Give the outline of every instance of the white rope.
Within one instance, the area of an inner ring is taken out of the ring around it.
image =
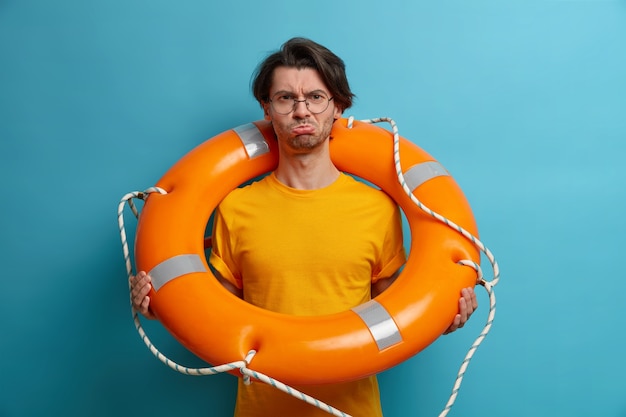
[[[418,207],[431,216],[456,230],[468,239],[486,255],[492,266],[494,276],[491,281],[484,281],[480,266],[472,260],[462,260],[457,263],[476,269],[477,275],[477,282],[487,290],[490,300],[490,309],[487,323],[480,334],[471,347],[461,365],[450,397],[440,417],[446,416],[456,400],[464,376],[470,361],[475,352],[490,330],[495,314],[495,296],[493,288],[499,282],[499,268],[492,253],[480,240],[458,225],[428,208],[414,196],[404,179],[401,166],[399,145],[400,139],[396,123],[391,118],[376,118],[360,121],[367,123],[389,122],[392,128],[394,141],[394,161],[399,182],[405,192]],[[253,370],[247,367],[257,351],[251,350],[246,357],[242,360],[207,368],[190,368],[179,364],[171,360],[161,353],[152,343],[142,327],[138,313],[132,304],[131,298],[131,310],[135,326],[140,336],[153,355],[168,367],[180,373],[195,376],[203,376],[239,370],[243,376],[244,383],[249,384],[252,378],[272,386],[309,404],[317,407],[335,416],[342,417],[351,417],[337,409],[262,373]],[[135,217],[139,217],[139,212],[132,200],[136,198],[144,200],[152,193],[167,194],[166,190],[156,187],[151,187],[142,192],[135,191],[127,194],[122,198],[118,206],[118,223],[129,282],[130,293],[130,279],[133,274],[132,267],[124,223],[123,209],[127,203]],[[352,128],[354,119],[351,115],[348,121],[348,128]]]
[[[477,273],[477,283],[483,286],[489,295],[490,305],[487,321],[480,334],[468,351],[460,367],[450,396],[446,405],[438,417],[443,417],[448,414],[455,402],[463,379],[467,370],[468,366],[476,351],[487,335],[491,328],[495,316],[496,306],[495,293],[493,289],[499,281],[500,274],[498,265],[493,254],[480,240],[465,229],[427,207],[412,193],[404,178],[401,165],[400,152],[400,139],[397,126],[394,120],[390,118],[383,117],[360,121],[371,124],[383,122],[387,122],[391,125],[394,143],[394,160],[397,177],[404,191],[421,210],[455,230],[471,241],[481,252],[483,252],[491,264],[493,272],[493,277],[491,281],[487,281],[483,278],[483,274],[479,265],[475,262],[471,260],[462,260],[457,263],[474,268]],[[354,117],[348,118],[348,128],[352,128]]]
[[[142,327],[137,310],[133,307],[131,294],[131,310],[134,324],[142,340],[157,359],[170,368],[180,373],[193,376],[204,376],[237,370],[241,372],[244,384],[250,384],[252,378],[272,386],[292,396],[321,409],[337,417],[351,417],[351,416],[331,406],[266,375],[248,368],[249,363],[257,353],[252,349],[244,359],[212,367],[200,368],[190,368],[179,364],[171,360],[159,351],[150,340]],[[127,203],[135,217],[139,218],[139,212],[132,200],[136,198],[144,200],[152,193],[167,194],[166,190],[156,187],[151,187],[142,192],[135,191],[124,195],[118,206],[118,223],[129,284],[129,294],[130,292],[130,279],[133,274],[132,264],[124,224],[124,208]]]

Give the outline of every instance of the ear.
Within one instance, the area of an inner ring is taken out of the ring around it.
[[[271,120],[270,111],[270,103],[268,102],[264,102],[263,105],[264,119],[267,120]]]
[[[342,117],[343,113],[342,109],[341,111],[339,107],[340,106],[335,105],[334,108],[334,120],[337,120]]]

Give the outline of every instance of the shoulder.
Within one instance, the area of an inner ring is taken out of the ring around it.
[[[366,199],[368,201],[378,202],[380,204],[392,207],[396,206],[395,201],[386,193],[379,188],[372,184],[368,183],[364,180],[356,178],[348,174],[343,173],[342,187],[345,187],[344,191],[350,193],[353,198],[356,194],[360,198]]]
[[[219,210],[231,210],[237,207],[251,202],[254,203],[266,193],[267,187],[267,177],[263,177],[252,181],[234,189],[229,193],[226,196],[219,205]]]

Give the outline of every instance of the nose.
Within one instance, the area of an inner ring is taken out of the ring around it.
[[[306,100],[294,100],[294,109],[293,113],[295,117],[299,117],[300,118],[305,117],[310,114]]]

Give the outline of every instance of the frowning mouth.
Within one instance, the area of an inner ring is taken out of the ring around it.
[[[298,125],[292,129],[292,132],[296,135],[306,135],[313,134],[315,131],[314,127],[310,125]]]

